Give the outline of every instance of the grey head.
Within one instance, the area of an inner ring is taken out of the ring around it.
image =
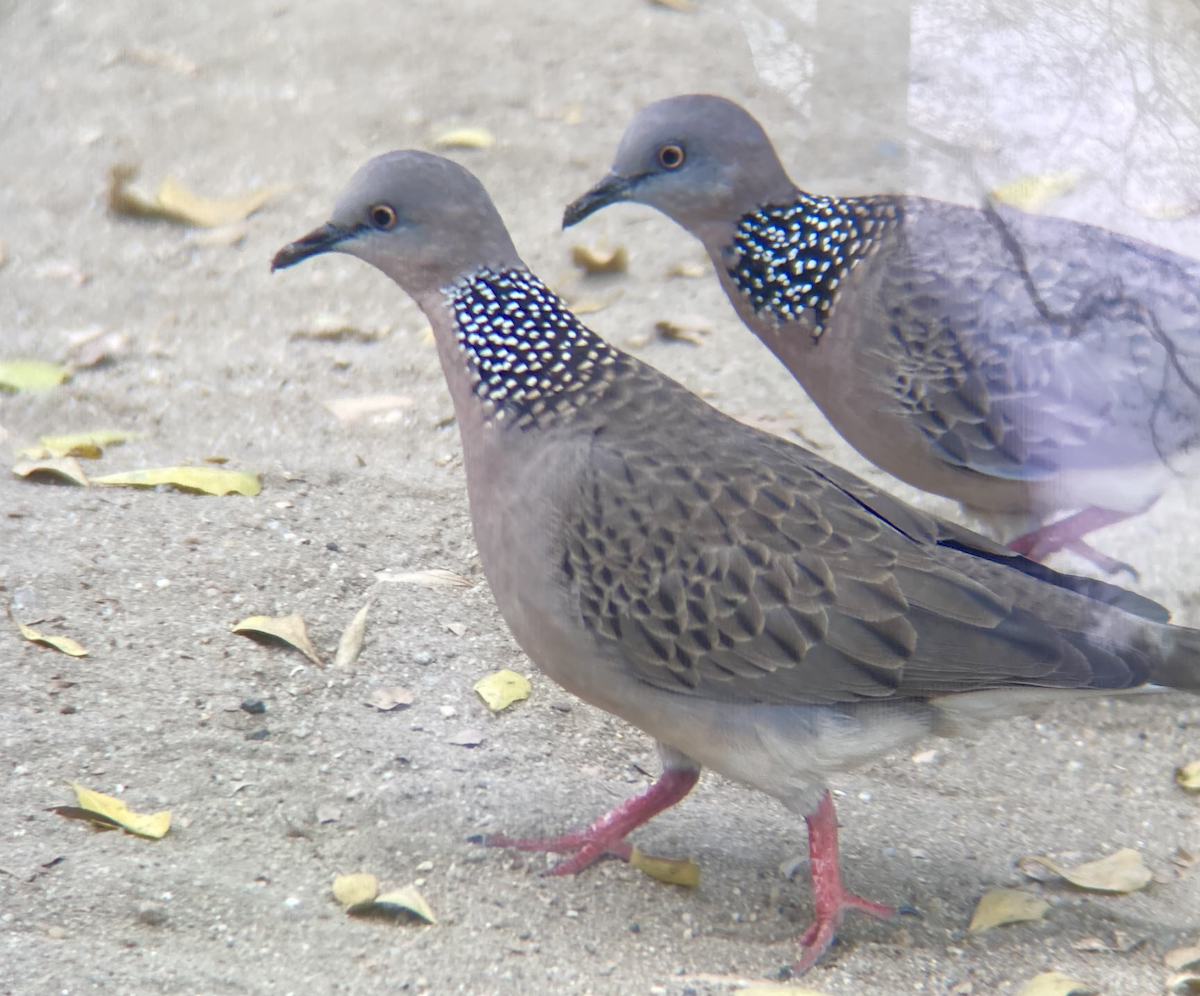
[[[482,184],[468,170],[444,158],[418,151],[395,151],[374,158],[357,171],[337,200],[330,221],[277,252],[271,270],[285,268],[322,252],[340,252],[355,256],[382,270],[418,301],[482,267],[508,268],[523,266],[500,216]]]
[[[707,225],[726,225],[766,203],[789,203],[796,192],[763,128],[746,110],[728,99],[711,95],[681,95],[652,103],[637,114],[622,138],[608,176],[565,209],[563,225],[568,228],[613,202],[631,201],[655,208],[703,239]]]

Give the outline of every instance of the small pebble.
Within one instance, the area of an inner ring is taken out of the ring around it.
[[[413,658],[415,664],[422,665],[428,665],[434,663],[436,659],[435,655],[428,651],[418,651]]]
[[[326,545],[326,549],[332,552],[339,552],[340,549],[337,543],[333,541],[329,541]]]
[[[147,904],[138,909],[137,920],[142,923],[147,925],[156,927],[164,925],[168,919],[168,914],[165,908],[156,904]]]
[[[250,699],[248,698],[241,703],[241,709],[246,712],[253,715],[257,715],[265,713],[267,708],[265,702],[260,699]]]
[[[269,729],[263,727],[262,729],[245,733],[245,740],[257,741],[266,739],[270,733]]]

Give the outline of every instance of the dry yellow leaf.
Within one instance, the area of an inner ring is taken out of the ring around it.
[[[249,216],[260,208],[282,188],[276,187],[261,188],[244,195],[226,198],[205,198],[194,194],[173,177],[168,176],[161,182],[152,199],[147,198],[128,187],[139,171],[135,165],[124,163],[115,165],[110,170],[108,198],[109,210],[115,213],[130,216],[162,219],[189,226],[213,228],[232,224]]]
[[[95,430],[95,431],[40,437],[39,441],[51,457],[79,457],[89,459],[98,459],[102,454],[103,447],[121,444],[132,438],[137,438],[132,434],[117,430]]]
[[[68,637],[62,636],[48,636],[33,628],[22,623],[14,618],[10,612],[9,616],[26,640],[48,646],[72,657],[82,657],[87,655],[88,651],[76,641]]]
[[[259,494],[261,485],[257,474],[206,467],[181,467],[153,468],[112,474],[92,479],[92,483],[112,486],[155,487],[161,484],[171,485],[181,490],[220,496],[235,493],[251,496]]]
[[[1180,767],[1176,769],[1176,781],[1181,788],[1190,793],[1200,793],[1200,761],[1195,761]]]
[[[300,614],[294,613],[284,617],[275,617],[255,616],[246,618],[233,627],[232,632],[238,634],[260,634],[284,641],[302,652],[307,657],[319,666],[324,666],[308,638],[304,621]]]
[[[980,932],[1008,923],[1040,920],[1049,909],[1049,903],[1040,898],[1020,890],[1008,889],[992,890],[982,896],[976,907],[968,929],[973,932]]]
[[[1024,176],[1010,183],[996,187],[991,192],[991,197],[995,200],[1018,208],[1023,211],[1037,211],[1055,199],[1070,191],[1078,181],[1079,176],[1076,171],[1066,171]]]
[[[509,669],[502,669],[478,680],[473,687],[492,712],[500,712],[515,702],[527,699],[531,693],[531,683],[523,676]]]
[[[116,824],[132,833],[157,839],[163,837],[169,830],[171,819],[170,813],[165,811],[150,815],[139,814],[131,811],[123,800],[90,790],[75,782],[68,782],[76,792],[79,807]]]
[[[1200,969],[1200,946],[1175,948],[1164,955],[1164,963],[1167,967],[1177,971],[1195,967]]]
[[[335,899],[345,907],[352,907],[371,903],[377,894],[379,886],[375,875],[367,873],[354,874],[337,876],[332,884],[332,892]]]
[[[89,482],[77,459],[71,456],[63,458],[29,459],[19,459],[12,469],[12,474],[28,479],[36,479],[43,476],[53,477],[68,483],[87,487]]]
[[[1095,988],[1085,983],[1072,979],[1056,970],[1038,974],[1027,983],[1016,996],[1089,996],[1098,992]]]
[[[496,141],[495,136],[485,127],[463,127],[442,132],[434,141],[435,146],[446,148],[488,148],[494,145]]]
[[[360,652],[363,644],[367,619],[371,604],[370,600],[359,610],[341,635],[335,657],[335,667],[347,667],[354,663]]]
[[[711,334],[713,327],[711,322],[700,316],[687,315],[672,319],[664,319],[656,322],[654,328],[656,333],[661,337],[669,340],[687,342],[694,345],[702,345],[704,341],[702,337]]]
[[[678,263],[667,269],[667,276],[694,279],[701,277],[708,271],[708,267],[703,264],[697,263]]]
[[[41,391],[48,390],[62,383],[69,375],[67,368],[59,364],[33,360],[0,360],[0,389],[15,391]]]
[[[321,402],[322,406],[340,421],[351,421],[364,416],[396,409],[415,408],[417,403],[410,397],[395,395],[370,395],[353,398],[333,399]]]
[[[572,264],[582,269],[589,275],[621,273],[626,271],[628,264],[628,252],[623,244],[611,250],[603,248],[574,245],[571,249]]]
[[[1077,887],[1095,891],[1118,893],[1129,893],[1143,888],[1151,882],[1153,877],[1140,852],[1130,848],[1124,848],[1107,857],[1068,869],[1062,868],[1046,857],[1032,855],[1021,862],[1032,862],[1043,866]]]
[[[645,854],[634,844],[629,860],[629,864],[658,880],[670,884],[692,887],[697,886],[700,880],[700,869],[691,858],[679,860],[654,857]]]
[[[431,588],[444,587],[472,587],[474,583],[469,579],[445,569],[432,569],[413,572],[392,573],[385,571],[378,572],[374,575],[379,582],[414,584]]]
[[[404,912],[414,915],[427,922],[433,924],[437,923],[437,919],[429,905],[415,886],[410,884],[399,889],[377,896],[373,904],[373,908],[388,912]]]
[[[220,465],[227,463],[230,458],[218,455],[210,455],[202,458],[205,462]]]

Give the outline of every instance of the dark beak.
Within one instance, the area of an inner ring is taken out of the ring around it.
[[[570,204],[564,211],[563,228],[571,227],[603,208],[614,203],[630,199],[634,188],[643,176],[626,177],[611,173],[590,190]]]
[[[310,257],[333,250],[338,244],[354,235],[354,230],[330,222],[312,231],[300,239],[285,246],[278,251],[272,261],[271,271],[289,267]]]

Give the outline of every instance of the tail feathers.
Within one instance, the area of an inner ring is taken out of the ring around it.
[[[1174,689],[1200,693],[1200,630],[1181,627],[1163,627],[1162,649],[1161,662],[1151,668],[1149,680]]]

